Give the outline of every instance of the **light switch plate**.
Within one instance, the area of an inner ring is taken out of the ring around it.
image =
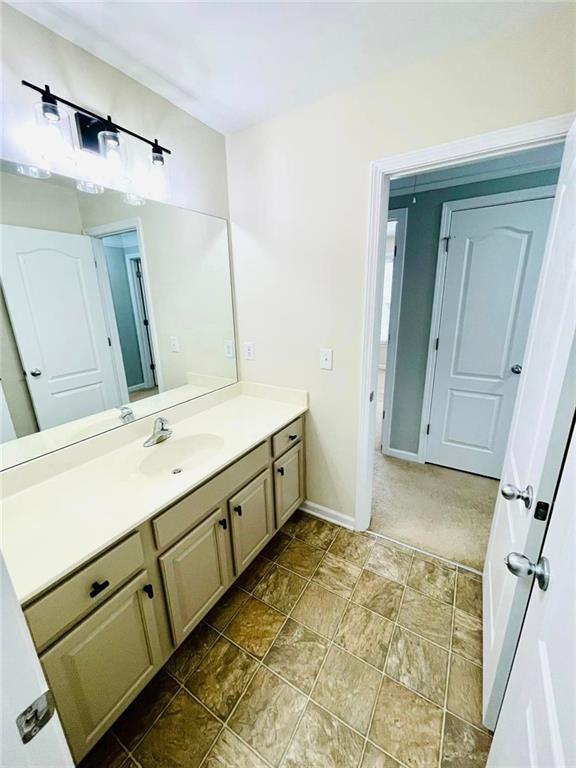
[[[327,370],[333,370],[333,350],[329,348],[320,348],[320,369]]]
[[[244,342],[244,356],[246,360],[255,360],[255,344],[252,342]]]
[[[180,351],[180,347],[179,340],[178,336],[174,335],[170,336],[170,347],[171,351],[175,353],[179,353]]]
[[[234,358],[234,342],[231,340],[225,340],[224,343],[224,356],[227,358]]]

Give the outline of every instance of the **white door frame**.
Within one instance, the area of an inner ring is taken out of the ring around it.
[[[105,236],[119,234],[129,231],[136,231],[141,262],[144,289],[148,312],[148,317],[150,324],[150,335],[153,351],[157,384],[160,392],[164,391],[164,383],[159,354],[159,344],[157,334],[157,326],[154,315],[154,308],[151,297],[149,270],[144,242],[142,221],[140,217],[91,227],[84,230],[85,234],[100,239]],[[117,348],[119,351],[119,339]]]
[[[437,352],[436,339],[439,335],[447,258],[447,239],[450,234],[452,215],[455,211],[467,210],[555,197],[556,185],[550,185],[495,194],[445,202],[442,207],[441,223],[438,250],[433,304],[430,327],[425,382],[418,449],[418,462],[422,463],[426,462],[428,438],[427,426],[430,422]]]
[[[398,342],[398,335],[402,290],[408,214],[408,208],[401,208],[388,211],[388,220],[397,222],[395,237],[396,252],[393,262],[393,269],[389,324],[389,337],[386,356],[386,369],[384,387],[384,411],[385,415],[382,426],[382,450],[386,455],[396,456],[403,452],[395,451],[390,447],[391,419],[393,404],[393,394],[396,366]]]
[[[373,471],[373,448],[375,439],[377,363],[380,329],[377,324],[381,316],[381,301],[383,286],[383,267],[387,217],[389,197],[390,178],[422,173],[440,168],[484,159],[555,143],[564,139],[575,117],[573,113],[544,119],[404,154],[385,157],[371,162],[369,185],[369,216],[363,304],[363,319],[358,432],[357,475],[355,501],[355,529],[362,530],[368,529],[371,514]]]

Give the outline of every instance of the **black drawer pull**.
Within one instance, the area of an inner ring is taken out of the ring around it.
[[[298,435],[296,434],[292,434],[294,435],[288,435],[288,438],[292,441],[298,439]]]
[[[218,520],[219,525],[225,530],[227,530],[227,522],[226,518],[225,518]]]
[[[153,585],[151,584],[148,584],[144,585],[143,590],[151,600],[154,596],[154,592]]]
[[[282,476],[284,476],[285,472],[285,471],[284,467],[279,467],[277,471]]]
[[[238,516],[242,516],[242,507],[239,505],[233,508],[236,513],[237,511]]]
[[[89,595],[92,599],[96,597],[103,591],[110,586],[109,580],[106,580],[102,582],[96,582],[98,581],[93,582]]]

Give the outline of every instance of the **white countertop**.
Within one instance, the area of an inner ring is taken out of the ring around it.
[[[174,434],[167,442],[143,449],[142,436],[150,426],[143,421],[125,428],[130,441],[120,445],[118,436],[106,442],[106,434],[97,438],[102,449],[100,454],[75,463],[69,460],[52,475],[45,466],[39,470],[35,465],[51,458],[44,457],[19,468],[19,480],[5,493],[2,503],[2,549],[20,603],[28,601],[102,551],[136,527],[208,479],[307,410],[306,392],[257,385],[241,384],[230,388],[224,400],[207,396],[204,410],[194,404],[195,413],[172,421],[170,410],[163,413],[169,420]],[[210,449],[196,453],[183,464],[183,471],[175,476],[168,471],[151,476],[140,472],[140,463],[180,440],[192,439],[199,435],[210,435]],[[65,451],[72,453],[77,446],[72,446]],[[182,416],[183,405],[178,412]]]

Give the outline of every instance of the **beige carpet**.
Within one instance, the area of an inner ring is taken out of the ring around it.
[[[482,572],[498,485],[498,481],[428,464],[423,465],[384,456],[378,449],[375,453],[375,465],[371,530],[425,551],[478,570]]]

